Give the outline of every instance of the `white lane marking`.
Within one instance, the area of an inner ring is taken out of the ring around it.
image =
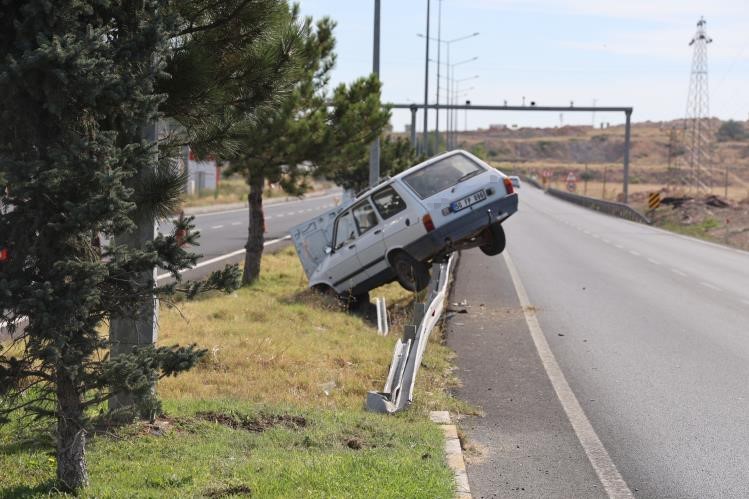
[[[280,217],[284,217],[284,214],[277,214],[279,215],[275,215],[280,218]]]
[[[265,220],[268,220],[273,218],[273,216],[267,216],[266,215]]]
[[[224,225],[222,224],[220,225],[218,225],[210,227],[212,229],[219,229],[224,227]]]
[[[600,239],[600,236],[597,234],[592,234],[592,237],[598,239]]]
[[[716,291],[722,291],[721,288],[718,287],[712,284],[702,281],[699,283],[703,286]]]
[[[634,256],[640,256],[642,255],[638,252],[633,250],[631,250],[628,252]]]
[[[677,269],[672,268],[671,271],[676,274],[681,276],[686,277],[687,275],[687,274]]]
[[[624,249],[622,245],[616,244],[615,243],[615,247],[619,249]]]
[[[520,302],[523,308],[526,321],[536,348],[549,378],[568,418],[598,477],[610,498],[630,498],[634,497],[609,455],[584,412],[574,393],[570,387],[546,339],[515,266],[506,249],[503,255]]]
[[[743,303],[747,305],[749,305],[749,300],[741,300],[742,302]]]
[[[651,258],[648,258],[648,261],[652,264],[656,265],[660,265],[660,262],[657,261]]]
[[[297,211],[297,214],[301,214],[305,212],[305,210],[301,210]]]
[[[294,215],[294,212],[288,212],[285,214],[290,216]]]
[[[193,267],[182,271],[183,273],[188,271],[197,269],[223,260],[245,253],[246,249],[241,249],[211,259],[200,262]],[[292,238],[288,234],[287,236],[264,242],[263,246],[265,247]],[[161,280],[172,276],[169,272],[164,274],[157,275],[156,280]]]
[[[232,226],[236,226],[241,224],[241,222],[235,222],[231,223]]]
[[[603,240],[606,244],[610,244],[612,242],[608,239],[604,238]]]
[[[264,205],[264,209],[269,210],[267,209],[281,208],[288,204],[320,200],[337,197],[341,197],[341,193],[327,194],[329,195],[308,197],[301,199],[297,199]],[[232,213],[245,212],[248,210],[247,206],[242,208],[204,213],[194,214],[195,218],[206,216],[210,216],[228,214]]]

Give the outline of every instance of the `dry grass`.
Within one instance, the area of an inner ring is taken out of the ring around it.
[[[159,386],[160,395],[166,399],[183,400],[235,399],[266,404],[287,404],[304,407],[361,408],[368,390],[381,390],[390,364],[394,344],[407,318],[411,295],[394,283],[375,290],[372,296],[384,296],[388,302],[393,323],[390,337],[379,336],[374,325],[362,318],[342,312],[336,303],[306,290],[306,279],[292,248],[264,257],[262,278],[256,285],[241,290],[229,297],[219,296],[180,305],[179,310],[163,309],[160,321],[160,344],[197,343],[210,352],[196,369],[178,377],[162,381]],[[425,358],[426,368],[420,372],[420,384],[435,403],[443,403],[447,397],[442,389],[450,384],[450,351],[440,345],[438,333]]]

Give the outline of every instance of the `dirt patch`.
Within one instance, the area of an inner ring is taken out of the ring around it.
[[[694,196],[670,195],[666,191],[661,206],[650,215],[655,224],[666,229],[712,241],[745,250],[749,250],[749,201],[737,202],[713,195]]]
[[[308,424],[306,417],[286,414],[281,415],[263,414],[251,418],[243,415],[222,413],[210,411],[197,413],[195,418],[219,424],[235,429],[240,429],[252,432],[260,433],[277,426],[283,426],[290,429],[294,429],[305,428]]]
[[[221,488],[211,489],[208,490],[203,493],[204,497],[217,499],[232,496],[252,496],[252,491],[250,487],[243,485],[239,485],[237,486],[233,486]]]
[[[362,449],[363,445],[362,441],[360,439],[353,437],[355,438],[351,438],[347,439],[346,444],[347,447],[353,450],[358,450]]]

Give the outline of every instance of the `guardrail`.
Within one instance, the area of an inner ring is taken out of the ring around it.
[[[367,410],[374,412],[387,413],[393,413],[405,409],[412,401],[416,376],[430,335],[434,327],[440,319],[444,309],[449,281],[456,257],[454,252],[446,263],[432,265],[432,276],[428,288],[429,292],[426,303],[414,303],[414,311],[413,324],[405,326],[403,338],[396,344],[392,362],[383,392],[369,392],[366,401]]]
[[[521,175],[520,177],[522,182],[527,183],[539,189],[543,190],[543,187],[536,179],[529,176]]]
[[[648,217],[631,207],[622,203],[607,201],[571,193],[552,188],[547,188],[546,193],[569,202],[591,209],[636,222],[643,223],[650,225],[652,222]]]

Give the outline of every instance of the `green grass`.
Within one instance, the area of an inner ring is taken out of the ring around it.
[[[700,223],[684,224],[668,220],[658,224],[663,228],[667,230],[685,235],[712,241],[716,241],[718,239],[710,233],[711,230],[721,227],[721,225],[715,218],[707,218]]]
[[[348,411],[337,412],[264,407],[236,402],[167,403],[170,417],[157,425],[133,424],[108,435],[96,435],[90,443],[88,456],[93,484],[84,492],[83,497],[201,497],[224,492],[250,490],[253,497],[448,497],[452,494],[452,475],[445,469],[442,453],[443,442],[441,432],[428,422]],[[54,463],[44,448],[33,450],[10,449],[1,447],[4,454],[0,471],[0,497],[35,497],[49,492]],[[291,414],[304,417],[307,424],[303,429],[279,425],[262,432],[253,432],[199,419],[194,414],[209,410],[255,417],[261,412],[268,414]],[[159,437],[153,433],[164,431]]]
[[[165,344],[197,342],[210,352],[194,371],[161,382],[158,390],[164,401],[165,416],[153,424],[139,423],[94,434],[86,448],[92,484],[83,492],[83,497],[232,497],[248,490],[257,497],[452,497],[452,475],[444,461],[442,431],[425,417],[431,408],[470,413],[470,408],[450,396],[447,389],[455,384],[450,351],[441,343],[438,331],[433,335],[423,361],[415,393],[415,404],[403,414],[388,416],[367,413],[363,407],[367,390],[382,390],[395,343],[408,316],[412,296],[394,284],[378,289],[372,296],[386,295],[394,323],[390,337],[380,337],[371,323],[341,311],[334,302],[310,293],[293,249],[265,257],[261,281],[230,296],[213,296],[194,302],[178,304],[179,309],[161,308],[160,343]],[[0,428],[0,498],[54,495],[54,459],[47,429],[32,429],[18,421]],[[305,425],[280,423],[261,432],[244,430],[242,422],[254,428],[285,415],[302,417]],[[224,424],[207,421],[199,414],[209,412],[220,414]]]

